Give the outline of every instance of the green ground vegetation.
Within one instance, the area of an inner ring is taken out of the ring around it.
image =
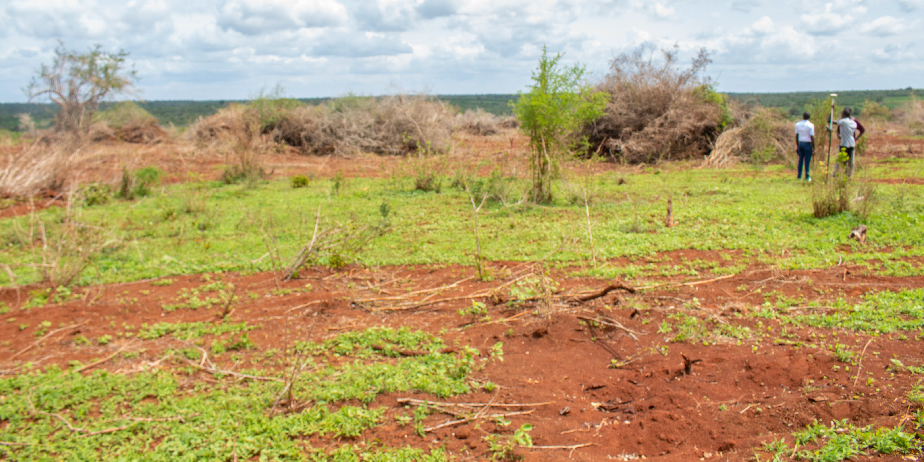
[[[199,370],[185,365],[199,360],[196,347],[183,350],[167,361],[168,369],[123,375],[100,372],[83,375],[62,369],[30,370],[13,377],[0,379],[0,422],[0,460],[215,460],[320,461],[444,461],[447,456],[437,447],[428,452],[408,447],[387,447],[368,437],[383,421],[386,408],[373,403],[380,393],[419,392],[442,398],[470,392],[469,375],[482,361],[470,347],[459,353],[440,353],[443,341],[426,333],[404,329],[375,328],[364,331],[348,333],[322,343],[302,342],[282,355],[282,367],[248,369],[257,379],[245,379],[217,374],[217,385],[187,378]],[[143,338],[171,334],[220,335],[200,325],[182,324],[174,327],[154,326],[141,332],[158,332]],[[274,406],[284,394],[290,402],[307,403],[304,410],[292,413],[274,411]],[[429,354],[403,359],[388,348],[411,348],[429,350]]]
[[[924,275],[924,267],[905,258],[924,255],[924,192],[917,186],[877,184],[877,204],[865,219],[850,212],[821,219],[813,218],[810,189],[796,182],[786,169],[774,167],[759,174],[748,170],[656,170],[652,167],[634,175],[621,172],[599,174],[585,179],[579,190],[557,181],[553,203],[542,206],[488,200],[478,214],[481,254],[487,260],[533,261],[554,253],[548,260],[563,265],[584,265],[593,276],[635,278],[684,274],[692,277],[712,271],[726,274],[741,270],[737,260],[717,267],[715,262],[693,261],[672,268],[642,262],[660,252],[684,249],[739,251],[743,261],[756,261],[784,269],[820,268],[844,262],[866,265],[870,273]],[[197,273],[280,269],[311,239],[319,208],[321,229],[336,229],[364,241],[340,247],[311,262],[336,268],[348,263],[378,265],[475,263],[474,219],[469,194],[458,187],[443,188],[440,193],[415,190],[412,177],[394,177],[386,179],[338,178],[313,181],[304,187],[292,188],[286,179],[247,185],[228,185],[218,182],[198,182],[155,188],[147,197],[130,202],[115,198],[99,205],[72,208],[67,220],[65,208],[51,208],[35,215],[0,219],[0,254],[16,279],[0,271],[0,284],[40,282],[40,261],[68,262],[73,255],[54,255],[56,246],[42,247],[36,230],[44,227],[49,242],[68,233],[67,226],[81,225],[82,239],[101,243],[99,251],[88,257],[76,283],[84,285]],[[869,226],[869,243],[860,245],[847,238],[848,231],[861,222]],[[586,265],[594,251],[597,261],[627,256],[641,261],[631,265]],[[467,178],[467,183],[474,192],[497,190],[492,178]],[[662,225],[668,197],[672,198],[676,227],[666,228]],[[525,194],[528,180],[505,178],[504,187]],[[921,160],[909,160],[899,165],[908,171],[924,168]],[[589,244],[587,213],[592,227],[594,247]],[[876,168],[870,174],[882,176],[896,173]],[[95,230],[107,239],[85,235]]]

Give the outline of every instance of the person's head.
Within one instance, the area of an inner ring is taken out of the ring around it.
[[[809,120],[811,116],[808,112],[804,112],[803,115],[803,120]]]
[[[845,107],[842,112],[842,117],[845,118],[850,117],[852,113],[852,109],[849,107]]]

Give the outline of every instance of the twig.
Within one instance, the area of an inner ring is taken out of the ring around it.
[[[714,282],[730,278],[738,275],[736,274],[730,274],[711,279],[682,283],[667,283],[641,287],[636,288],[637,291],[646,290],[650,289],[663,287],[684,286],[692,286]]]
[[[635,335],[640,334],[627,328],[617,321],[616,321],[611,318],[603,316],[599,316],[595,318],[591,318],[583,316],[578,315],[577,318],[584,321],[589,322],[594,322],[616,328],[622,330],[630,335],[634,340],[638,341],[638,337]]]
[[[288,281],[292,279],[294,275],[302,265],[304,265],[310,255],[315,250],[313,249],[318,237],[318,229],[320,220],[321,206],[319,205],[312,239],[307,246],[302,249],[290,265],[285,271],[284,280]]]
[[[470,419],[462,419],[453,421],[449,421],[432,427],[425,428],[423,432],[430,432],[442,428],[466,423],[474,420],[478,417],[474,417]],[[526,415],[531,414],[536,410],[529,410],[527,411],[515,411],[515,412],[486,415],[482,416],[482,418],[499,418],[520,415]]]
[[[440,287],[415,291],[404,294],[400,296],[360,299],[354,300],[354,303],[362,303],[378,301],[405,300],[411,296],[431,292],[437,292],[454,287],[461,283],[468,281],[474,278],[474,275],[460,280],[448,285]]]
[[[136,344],[138,342],[130,342],[119,349],[115,352],[108,356],[72,371],[72,373],[79,373],[89,369],[106,362],[114,357],[123,351],[127,348]]]
[[[573,445],[569,446],[565,445],[541,446],[530,446],[527,448],[534,449],[569,449],[573,450],[574,449],[581,448],[593,445],[593,443],[583,443],[585,444]]]
[[[490,404],[490,407],[508,408],[517,407],[538,407],[553,404],[555,402],[529,403],[502,403],[498,404],[484,403],[464,403],[440,402],[428,401],[411,398],[398,398],[397,401],[402,404],[437,406],[451,406],[480,408]]]
[[[864,347],[864,348],[858,361],[858,367],[857,372],[854,383],[855,387],[857,383],[860,375],[860,371],[862,370],[862,361],[868,346],[873,341],[870,338]]]
[[[592,231],[592,227],[590,219],[589,211],[589,207],[587,199],[587,194],[585,189],[584,193],[585,211],[587,222],[589,239],[592,252],[592,260],[595,269],[597,267],[597,263],[595,250]]]
[[[599,298],[603,297],[613,291],[618,290],[624,290],[629,293],[636,293],[637,289],[625,285],[621,283],[612,284],[597,292],[582,296],[577,296],[569,300],[582,303]]]
[[[0,446],[30,446],[30,444],[26,443],[20,443],[8,442],[4,442],[0,441]]]
[[[257,376],[235,372],[234,371],[219,369],[212,367],[206,367],[190,361],[186,361],[191,365],[211,374],[215,375],[216,374],[229,375],[244,379],[260,380],[267,381],[274,381],[282,383],[285,382],[281,379],[273,377]]]
[[[38,340],[28,346],[11,357],[8,360],[12,360],[54,335],[62,331],[77,327],[87,322],[86,320],[79,323],[69,326],[57,329],[45,335]]]

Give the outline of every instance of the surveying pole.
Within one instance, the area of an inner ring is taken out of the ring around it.
[[[835,93],[831,93],[830,95],[832,99],[830,111],[830,115],[828,121],[829,140],[827,156],[826,169],[826,177],[828,177],[830,172],[830,158],[832,139],[834,135],[833,130],[833,120],[835,103],[835,99],[838,95]]]

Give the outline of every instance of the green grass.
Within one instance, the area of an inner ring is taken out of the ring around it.
[[[469,392],[468,376],[476,362],[470,349],[458,354],[439,353],[396,359],[386,350],[373,350],[372,345],[426,348],[442,346],[442,341],[425,333],[403,329],[376,329],[344,334],[321,344],[304,343],[298,347],[309,354],[309,365],[292,385],[292,399],[311,404],[305,410],[289,414],[268,412],[285,385],[272,381],[240,381],[233,377],[217,377],[220,383],[212,385],[186,377],[196,370],[179,368],[126,375],[101,372],[83,375],[52,368],[42,371],[30,371],[0,380],[0,443],[0,460],[132,460],[155,461],[178,460],[281,460],[290,461],[353,460],[434,461],[447,460],[439,448],[427,453],[418,449],[386,447],[367,437],[382,423],[386,408],[371,403],[382,393],[418,391],[443,398]],[[158,333],[141,338],[153,338],[170,333],[217,334],[196,323],[156,327]],[[282,376],[283,371],[250,371],[261,376]],[[306,440],[307,436],[316,436],[316,447]],[[226,328],[243,330],[239,325],[229,324]],[[182,357],[173,363],[182,367]],[[342,438],[349,438],[350,444],[342,444]]]
[[[277,245],[282,265],[311,239],[316,211],[321,207],[322,227],[350,222],[356,225],[382,225],[382,204],[388,204],[387,231],[357,252],[346,252],[315,263],[336,266],[342,261],[371,265],[474,263],[475,247],[471,206],[467,193],[448,187],[440,193],[413,191],[412,177],[386,179],[345,179],[336,192],[330,180],[316,181],[304,188],[292,189],[287,181],[264,182],[249,190],[246,186],[197,183],[166,187],[163,193],[135,202],[113,201],[81,210],[81,220],[113,233],[119,240],[92,258],[78,281],[82,285],[204,272],[269,270],[274,260],[265,254]],[[810,192],[791,177],[790,172],[772,172],[683,170],[636,174],[601,174],[587,180],[596,200],[590,208],[597,259],[646,257],[654,253],[681,249],[742,250],[744,257],[790,269],[827,267],[840,261],[854,262],[877,261],[884,265],[907,256],[924,256],[924,192],[917,188],[883,185],[879,187],[880,204],[867,221],[871,244],[861,248],[845,237],[860,220],[850,213],[818,220],[811,216]],[[489,260],[536,260],[561,247],[550,259],[565,265],[589,261],[591,253],[583,204],[571,205],[567,191],[558,190],[559,201],[549,206],[507,206],[488,202],[479,214],[482,254]],[[41,261],[40,249],[28,235],[29,216],[0,220],[0,256],[11,265],[19,284],[40,280],[34,265]],[[694,276],[714,269],[713,262],[688,262],[673,268],[604,266],[595,270],[602,276],[630,277],[684,275]],[[65,211],[55,208],[38,213],[53,240]],[[668,196],[673,198],[675,218],[680,224],[669,230],[660,225]],[[903,267],[884,271],[920,272],[920,268]],[[902,166],[924,169],[924,162],[915,161]],[[10,285],[8,276],[0,271],[0,284]],[[617,177],[628,179],[628,184],[617,185]],[[647,232],[634,232],[640,226]]]
[[[866,294],[862,303],[850,304],[843,300],[838,300],[832,307],[818,309],[824,312],[797,315],[790,317],[785,321],[793,324],[817,327],[842,329],[871,334],[889,333],[897,331],[914,331],[924,329],[924,289],[911,289],[897,292],[885,291]]]

